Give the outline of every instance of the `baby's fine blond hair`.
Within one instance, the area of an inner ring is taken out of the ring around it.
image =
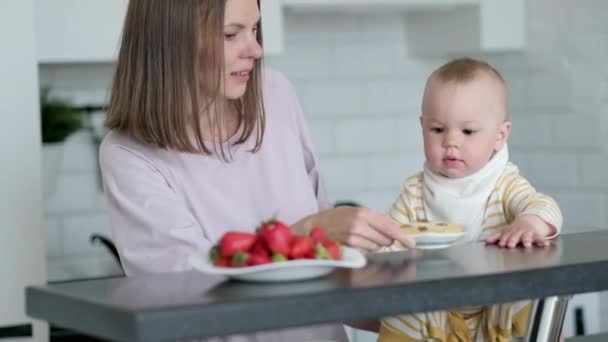
[[[509,114],[507,108],[507,103],[508,91],[506,82],[498,70],[488,63],[483,61],[467,57],[463,57],[448,62],[432,72],[426,83],[425,90],[425,97],[432,83],[450,83],[452,82],[460,84],[468,83],[475,80],[479,77],[487,76],[496,81],[501,90],[500,100],[505,109],[504,120],[509,120]]]
[[[451,81],[461,83],[471,81],[481,73],[484,73],[495,78],[503,84],[506,84],[505,80],[499,72],[492,66],[488,63],[480,60],[465,57],[463,58],[455,59],[441,66],[432,73],[429,79],[435,79],[444,82],[449,82]]]

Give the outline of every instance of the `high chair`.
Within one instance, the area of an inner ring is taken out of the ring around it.
[[[530,311],[529,322],[524,340],[527,342],[559,342],[562,335],[562,329],[570,296],[555,296],[546,298],[534,300]]]

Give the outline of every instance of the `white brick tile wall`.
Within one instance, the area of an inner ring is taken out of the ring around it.
[[[501,72],[507,83],[509,94],[509,108],[512,119],[513,119],[519,116],[527,116],[529,110],[527,100],[527,81],[526,74],[522,73],[519,71],[506,73],[508,72],[501,70]]]
[[[526,86],[525,84],[527,96],[526,99],[526,105],[530,108],[559,109],[567,108],[569,104],[569,96],[571,88],[571,85],[567,76],[563,70],[550,73],[534,74],[528,76]]]
[[[343,14],[337,13],[329,13],[299,14],[294,12],[293,15],[288,15],[285,22],[287,32],[285,36],[287,43],[294,43],[298,44],[307,43],[340,43],[352,41],[358,41],[361,36],[361,30],[359,25],[361,21],[361,17],[356,15]]]
[[[579,181],[578,176],[578,163],[576,153],[568,154],[564,153],[560,154],[538,153],[520,153],[515,149],[513,160],[520,168],[520,173],[537,188],[542,189],[557,189],[561,188],[566,189],[574,189],[577,185]]]
[[[99,212],[98,196],[99,188],[97,184],[97,176],[94,172],[81,173],[64,172],[60,176],[58,182],[56,191],[46,202],[46,213],[58,215],[61,214],[79,214],[85,212],[90,214]]]
[[[599,13],[608,13],[608,3],[601,0],[585,0],[585,6],[578,6],[573,3],[570,4],[572,10],[570,20],[572,32],[587,34],[597,32],[608,32],[608,28],[604,19]]]
[[[336,191],[342,191],[350,189],[357,190],[366,190],[369,177],[369,164],[368,159],[364,156],[359,157],[320,157],[320,165],[322,170],[326,185],[330,194]]]
[[[509,140],[509,145],[512,147],[518,148],[551,147],[553,143],[552,139],[551,120],[550,121],[551,116],[542,114],[537,115],[533,114],[524,116],[520,115],[512,115],[512,131]]]
[[[608,179],[606,175],[606,170],[608,170],[608,153],[603,155],[599,155],[581,156],[581,186],[587,188],[603,189],[608,190]]]
[[[588,61],[594,63],[601,62],[602,58],[608,57],[608,48],[603,44],[598,44],[598,42],[603,41],[608,37],[608,32],[604,27],[604,31],[587,32],[583,34],[578,30],[576,30],[566,33],[571,36],[577,36],[576,39],[569,39],[564,43],[567,47],[564,51],[564,53],[567,57],[569,61],[575,62]],[[593,53],[589,53],[589,51],[593,51]]]
[[[608,97],[608,84],[607,73],[599,70],[587,60],[575,61],[569,63],[571,91],[570,100],[570,104],[572,109],[577,111],[577,114],[582,114],[603,112],[607,109]],[[604,39],[608,42],[608,33]],[[596,44],[599,41],[597,36],[595,42]],[[606,57],[608,57],[608,53],[605,53]]]
[[[328,155],[336,152],[334,134],[334,122],[331,120],[310,120],[309,128],[311,132],[314,145],[315,145],[316,151],[319,156]]]
[[[399,149],[405,153],[409,153],[414,152],[416,156],[423,156],[423,147],[422,132],[419,117],[419,107],[417,111],[413,110],[406,115],[402,115],[402,117],[397,120],[397,145]]]
[[[423,92],[426,79],[419,79],[415,80],[407,79],[390,79],[386,80],[374,81],[367,82],[365,89],[365,93],[367,97],[366,104],[366,114],[374,116],[385,115],[390,114],[400,116],[419,116],[421,109],[421,99]]]
[[[63,151],[63,157],[62,170],[68,172],[83,172],[94,173],[97,169],[96,152],[97,146],[91,138],[90,132],[86,131],[81,131],[72,135],[66,140]]]
[[[359,203],[363,204],[381,213],[387,213],[390,207],[396,198],[398,192],[392,191],[387,190],[385,191],[369,191],[358,193],[352,195],[355,201]]]
[[[396,15],[385,14],[383,15],[364,15],[359,18],[360,22],[358,23],[359,31],[359,36],[354,39],[354,41],[371,42],[383,42],[396,46],[405,52],[404,45],[406,36],[405,35],[405,30],[404,17],[398,14]]]
[[[580,192],[578,193],[560,192],[553,195],[560,205],[564,216],[564,231],[568,233],[572,233],[580,231],[589,231],[593,230],[606,229],[606,195],[602,193],[595,193],[591,192],[585,193]]]
[[[407,178],[422,170],[424,157],[422,152],[406,152],[369,157],[368,162],[370,165],[370,179],[369,184],[371,189],[380,189],[393,190],[395,198],[402,189],[402,185]]]
[[[425,80],[433,70],[447,61],[447,56],[435,57],[437,56],[427,56],[416,58],[412,56],[409,52],[406,52],[406,57],[396,61],[394,73],[395,76],[410,78],[413,80]],[[407,51],[407,40],[406,43],[405,41]]]
[[[285,51],[283,55],[270,57],[267,59],[267,63],[284,72],[292,81],[300,79],[326,79],[331,72],[331,61],[333,57],[333,47],[328,44],[313,41],[309,43],[301,43],[297,45],[286,43]]]
[[[334,50],[334,71],[337,76],[352,78],[363,77],[378,77],[392,75],[396,67],[401,59],[406,58],[403,44],[397,44],[378,42],[372,43],[337,44]]]
[[[508,88],[513,92],[514,91],[522,90],[522,87],[518,84],[514,83],[517,79],[521,81],[525,80],[528,72],[537,70],[532,63],[528,55],[529,55],[530,51],[527,50],[523,51],[506,51],[498,53],[485,53],[471,54],[471,57],[487,60],[491,60],[496,66],[499,66],[502,76],[506,79]]]
[[[331,194],[332,201],[338,201],[345,200],[354,201],[355,203],[362,204],[378,212],[385,213],[392,204],[396,197],[395,191],[385,190],[386,191],[374,190],[370,191],[366,190],[347,190],[345,191],[333,191]]]
[[[526,171],[529,170],[528,162],[532,159],[521,154],[519,150],[515,147],[511,146],[509,150],[510,157],[510,161],[517,165],[520,171],[520,174],[526,178],[530,181],[528,172]]]
[[[93,215],[72,215],[64,219],[63,231],[64,255],[107,255],[108,251],[96,244],[92,244],[90,240],[92,234],[100,234],[110,238],[111,230],[109,219],[105,213]]]
[[[566,116],[555,116],[551,118],[551,130],[553,133],[554,148],[581,148],[588,151],[596,150],[603,142],[601,122],[599,115],[594,114],[586,115],[574,113]]]
[[[314,118],[318,117],[327,118],[338,116],[363,115],[363,91],[364,87],[360,84],[354,82],[342,80],[333,80],[328,81],[299,82],[297,86],[298,91],[298,95],[302,103],[303,109],[308,117]]]
[[[364,154],[389,150],[396,150],[397,146],[397,120],[393,119],[378,118],[358,119],[352,119],[337,121],[335,129],[336,149],[338,153],[351,154]]]

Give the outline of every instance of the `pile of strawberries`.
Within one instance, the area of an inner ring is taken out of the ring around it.
[[[224,234],[217,245],[212,248],[209,256],[214,265],[220,267],[240,267],[260,265],[275,262],[281,262],[289,260],[306,259],[341,259],[342,251],[340,244],[330,239],[326,239],[324,230],[320,227],[314,227],[308,236],[293,234],[292,230],[285,224],[277,220],[271,220],[264,223],[253,233],[230,231]]]

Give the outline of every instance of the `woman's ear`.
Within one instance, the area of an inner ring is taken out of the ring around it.
[[[495,150],[498,151],[502,149],[507,142],[511,132],[512,125],[510,121],[505,121],[500,124],[499,128],[496,142],[495,146]]]

